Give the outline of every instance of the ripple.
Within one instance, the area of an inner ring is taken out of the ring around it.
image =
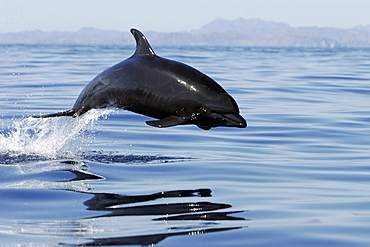
[[[182,161],[194,159],[189,157],[179,157],[142,155],[135,155],[131,154],[127,155],[97,154],[93,152],[89,154],[83,154],[76,156],[71,159],[71,157],[62,155],[51,158],[48,156],[39,155],[31,154],[19,154],[8,152],[10,153],[0,154],[0,164],[14,164],[31,162],[46,161],[52,161],[67,160],[63,162],[77,162],[81,160],[102,163],[106,164],[115,163],[123,163],[127,164],[138,163],[167,162]]]

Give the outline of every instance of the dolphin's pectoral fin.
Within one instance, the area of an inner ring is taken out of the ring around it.
[[[190,118],[184,117],[174,116],[170,116],[160,120],[146,121],[146,125],[147,124],[154,127],[160,127],[158,128],[165,127],[169,127],[183,124],[189,121]]]
[[[204,126],[198,125],[196,126],[204,130],[209,130],[213,127],[208,126]]]

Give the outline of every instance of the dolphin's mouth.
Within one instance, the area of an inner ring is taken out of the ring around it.
[[[243,128],[247,127],[247,123],[245,119],[241,116],[239,114],[231,113],[217,113],[213,112],[211,115],[213,119],[213,126],[223,126],[234,127]]]
[[[219,114],[223,121],[225,121],[227,127],[228,126],[243,128],[247,127],[247,123],[245,119],[241,116],[238,114]]]
[[[190,123],[195,124],[200,128],[206,130],[208,130],[215,127],[221,126],[234,127],[243,128],[247,127],[247,123],[245,119],[241,116],[239,114],[231,113],[217,113],[213,112],[205,116],[201,114],[194,122]]]

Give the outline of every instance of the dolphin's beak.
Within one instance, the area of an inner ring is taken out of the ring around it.
[[[222,115],[222,119],[226,122],[226,126],[229,126],[243,128],[247,127],[247,123],[245,119],[241,116],[238,114],[220,114],[221,117]]]

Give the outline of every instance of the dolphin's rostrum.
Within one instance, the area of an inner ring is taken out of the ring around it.
[[[82,91],[71,110],[48,115],[34,116],[38,118],[42,118],[62,116],[79,116],[94,108],[117,107],[158,119],[146,122],[149,126],[160,127],[168,127],[177,125],[194,124],[203,129],[207,130],[213,127],[224,126],[245,128],[247,124],[243,117],[239,115],[239,109],[234,99],[218,84],[208,76],[185,64],[157,56],[151,47],[146,38],[141,32],[135,29],[130,29],[136,41],[136,51],[131,57],[107,69],[95,77]]]

